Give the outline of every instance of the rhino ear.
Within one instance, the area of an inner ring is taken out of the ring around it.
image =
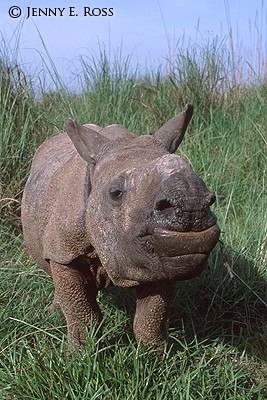
[[[187,127],[191,119],[193,112],[193,107],[191,104],[187,104],[183,111],[179,114],[171,119],[162,126],[159,130],[154,133],[154,137],[163,144],[170,153],[174,153],[180,144],[184,136]]]
[[[92,129],[79,124],[79,123],[70,118],[66,122],[66,127],[67,133],[81,157],[86,161],[95,164],[95,160],[97,155],[103,147],[109,144],[110,140],[106,138],[96,131]]]

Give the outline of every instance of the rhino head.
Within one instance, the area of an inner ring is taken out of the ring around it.
[[[191,119],[193,108],[188,104],[184,110],[152,135],[138,136],[119,126],[111,126],[99,132],[91,127],[80,125],[70,118],[67,122],[67,132],[78,152],[90,165],[90,193],[85,213],[86,229],[88,237],[109,277],[115,285],[131,287],[150,282],[188,279],[199,275],[204,269],[210,252],[219,239],[220,232],[214,213],[209,209],[215,200],[215,195],[207,189],[206,185],[196,174],[185,157],[174,154],[182,140],[188,124]]]

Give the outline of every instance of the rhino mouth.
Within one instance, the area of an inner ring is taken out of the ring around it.
[[[217,224],[216,224],[203,231],[198,231],[182,232],[169,230],[162,228],[154,228],[151,236],[153,240],[153,244],[156,251],[158,255],[165,257],[169,257],[180,256],[188,254],[208,254],[216,244],[219,238],[220,232],[219,228]]]
[[[219,225],[215,224],[204,231],[198,231],[182,232],[170,230],[160,227],[155,227],[149,235],[143,236],[142,241],[146,251],[160,259],[162,265],[163,265],[166,276],[167,279],[174,276],[178,279],[187,279],[199,275],[204,269],[210,252],[216,244],[220,235]]]

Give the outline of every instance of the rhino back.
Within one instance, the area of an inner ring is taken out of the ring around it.
[[[24,191],[22,202],[22,221],[24,238],[32,256],[39,265],[49,272],[49,265],[47,260],[52,260],[63,264],[67,264],[80,255],[85,253],[90,244],[87,237],[84,218],[87,200],[90,192],[90,177],[89,166],[77,153],[69,137],[65,134],[60,134],[44,142],[37,151],[32,163],[31,172]]]

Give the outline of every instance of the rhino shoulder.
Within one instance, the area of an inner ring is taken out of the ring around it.
[[[32,162],[31,171],[42,168],[47,166],[47,165],[55,167],[60,165],[75,153],[75,149],[71,141],[66,133],[61,133],[51,137],[44,141],[38,148],[35,154]]]
[[[29,178],[24,191],[22,206],[22,213],[25,236],[35,249],[39,259],[51,260],[68,265],[73,259],[84,253],[90,244],[87,239],[87,234],[84,221],[87,202],[90,192],[90,169],[88,164],[80,157],[67,134],[63,133],[50,138],[39,147],[33,161]]]
[[[80,156],[76,153],[75,157],[71,158],[55,175],[52,180],[46,200],[46,204],[49,214],[43,232],[43,257],[63,264],[68,264],[80,255],[85,255],[89,246],[90,248],[90,242],[86,228],[85,221],[87,204],[91,189],[90,184],[90,166],[82,160]]]

